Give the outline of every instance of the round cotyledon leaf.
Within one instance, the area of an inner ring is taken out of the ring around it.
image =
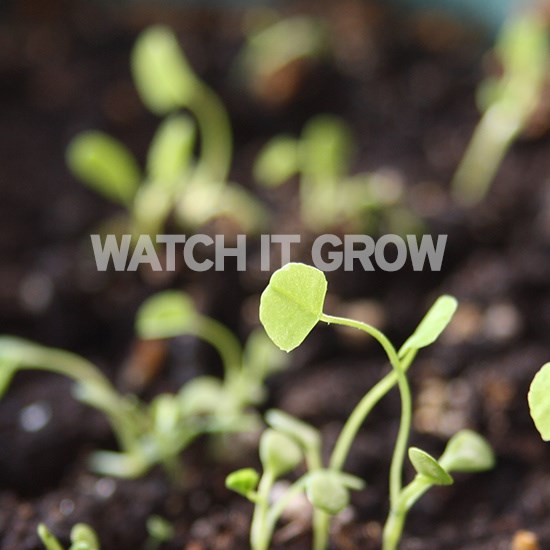
[[[409,457],[414,467],[418,474],[423,476],[429,480],[433,485],[450,485],[454,482],[452,478],[446,470],[439,464],[437,460],[423,450],[413,447],[409,448]]]
[[[535,376],[531,384],[528,396],[530,411],[531,416],[543,440],[550,441],[550,363],[546,363],[538,372]]]
[[[259,317],[268,335],[279,348],[288,352],[300,345],[320,319],[327,290],[327,281],[323,272],[311,266],[299,263],[289,263],[275,272],[272,276],[268,285],[262,294],[260,304]]]

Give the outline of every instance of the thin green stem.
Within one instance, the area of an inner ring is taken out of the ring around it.
[[[269,529],[268,523],[269,501],[270,493],[274,483],[275,477],[271,471],[267,470],[264,473],[260,481],[257,493],[257,497],[251,527],[251,546],[252,550],[268,550],[272,534],[272,530]]]
[[[79,356],[65,351],[47,348],[24,342],[17,348],[13,359],[17,364],[17,369],[32,369],[48,371],[66,376],[76,381],[82,389],[88,389],[85,396],[86,401],[106,414],[121,448],[126,451],[136,450],[138,435],[134,416],[138,414],[137,409],[131,406],[114,388],[110,382],[93,364]]]
[[[421,476],[416,476],[413,481],[402,490],[396,503],[392,506],[385,524],[383,532],[383,550],[396,550],[401,539],[407,514],[410,509],[414,504],[431,486],[430,482]]]
[[[405,458],[411,426],[412,412],[412,401],[409,383],[403,367],[401,363],[396,371],[401,400],[401,413],[400,424],[391,463],[390,472],[390,504],[392,507],[399,497],[402,486],[402,479],[403,465]]]
[[[200,316],[198,323],[189,328],[186,332],[200,338],[212,346],[219,354],[223,364],[226,378],[226,382],[234,380],[240,373],[242,362],[242,350],[240,342],[230,330],[223,324],[211,318],[204,316]]]
[[[396,350],[389,340],[381,331],[366,323],[350,319],[329,315],[322,313],[320,319],[322,321],[328,324],[336,324],[357,329],[367,333],[378,341],[386,353],[393,368],[397,370],[400,365],[399,359]]]
[[[465,204],[473,204],[483,199],[504,157],[522,126],[521,110],[516,106],[511,106],[509,101],[501,101],[489,108],[482,117],[476,128],[453,178],[451,186],[454,196]]]
[[[282,514],[287,507],[297,495],[304,491],[309,474],[306,473],[293,483],[290,486],[282,497],[276,502],[268,513],[267,520],[267,527],[269,531],[269,539],[271,539],[273,533],[277,522],[280,518]]]

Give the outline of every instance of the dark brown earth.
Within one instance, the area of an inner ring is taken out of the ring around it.
[[[117,381],[134,345],[133,316],[142,299],[166,286],[185,288],[195,296],[202,310],[226,323],[243,339],[256,323],[257,296],[265,284],[265,274],[179,272],[169,280],[153,281],[143,274],[99,274],[90,267],[87,236],[114,208],[75,182],[64,167],[64,147],[75,132],[94,127],[113,133],[143,159],[157,120],[145,111],[132,86],[127,59],[138,31],[154,21],[171,23],[197,71],[225,98],[232,117],[237,147],[233,178],[250,187],[252,156],[267,137],[283,130],[297,133],[308,118],[321,111],[344,115],[358,137],[355,170],[393,169],[406,181],[409,201],[433,232],[450,235],[442,272],[336,273],[329,276],[334,314],[365,303],[394,341],[403,342],[436,295],[449,291],[463,304],[442,342],[421,353],[411,373],[415,396],[415,431],[410,441],[437,455],[451,433],[465,426],[479,430],[494,446],[499,462],[492,472],[458,480],[453,487],[431,490],[410,514],[402,549],[508,549],[515,532],[524,528],[536,532],[542,548],[550,548],[550,449],[541,441],[528,416],[526,393],[535,371],[550,357],[550,196],[547,183],[550,172],[549,137],[518,143],[507,157],[485,202],[470,210],[459,209],[449,198],[447,186],[477,118],[473,92],[482,75],[481,53],[487,45],[467,33],[426,20],[402,20],[369,5],[345,1],[339,9],[314,7],[330,19],[334,56],[302,70],[289,98],[275,107],[250,96],[228,71],[241,43],[240,14],[129,7],[108,11],[90,2],[74,3],[53,1],[6,5],[0,25],[0,330],[86,355]],[[100,479],[86,471],[85,459],[91,450],[115,445],[107,425],[98,414],[71,399],[69,382],[51,375],[20,374],[0,404],[0,550],[31,550],[39,548],[35,525],[44,520],[62,538],[78,520],[96,527],[105,550],[138,549],[146,539],[145,520],[155,512],[167,517],[176,527],[176,537],[165,549],[246,549],[251,505],[224,489],[224,476],[234,468],[258,465],[255,448],[244,441],[226,442],[222,462],[212,442],[199,441],[184,454],[189,487],[183,492],[171,488],[161,470],[135,481]],[[327,454],[352,407],[388,367],[372,342],[350,340],[348,334],[319,327],[292,357],[292,368],[271,380],[268,406],[280,407],[318,426],[324,434]],[[369,488],[354,496],[353,516],[335,525],[333,549],[377,549],[381,523],[387,512],[387,471],[399,414],[398,396],[392,393],[376,410],[356,441],[347,469],[366,479]],[[172,389],[194,374],[220,372],[215,355],[191,339],[171,342],[165,367],[144,391],[144,397]],[[292,204],[296,188],[291,184],[270,193],[253,188],[272,206],[274,234],[299,225]],[[21,426],[21,410],[37,401],[51,410],[51,420],[37,433],[26,433]],[[276,548],[308,549],[309,529],[296,518],[293,527],[281,529]]]

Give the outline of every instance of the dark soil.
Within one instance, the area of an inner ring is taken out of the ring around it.
[[[487,46],[465,31],[424,20],[402,20],[378,8],[353,1],[301,8],[327,16],[332,30],[334,56],[302,70],[289,97],[277,105],[253,97],[228,71],[242,41],[241,14],[139,7],[107,10],[89,2],[73,3],[52,0],[8,5],[0,25],[0,331],[82,353],[119,381],[134,349],[133,317],[142,299],[165,286],[185,288],[196,298],[202,310],[226,323],[243,338],[257,322],[257,298],[266,281],[267,274],[235,272],[196,274],[183,270],[169,279],[154,280],[146,274],[99,273],[91,267],[87,236],[114,208],[75,182],[64,168],[64,149],[71,136],[83,129],[100,128],[123,140],[142,160],[158,120],[144,110],[132,86],[127,59],[138,31],[157,20],[172,24],[197,71],[220,92],[230,109],[236,138],[235,180],[251,187],[251,159],[266,138],[281,130],[298,133],[306,119],[319,112],[334,112],[347,118],[359,141],[355,170],[393,169],[407,182],[409,201],[433,232],[449,234],[443,269],[439,272],[330,273],[331,306],[335,313],[367,303],[384,330],[398,343],[407,337],[435,297],[444,291],[456,295],[463,307],[440,343],[421,353],[411,373],[415,394],[415,429],[411,442],[436,455],[452,433],[465,426],[478,430],[490,440],[498,456],[498,466],[487,474],[462,477],[454,486],[430,491],[410,514],[402,549],[508,549],[517,530],[534,530],[542,548],[550,548],[550,451],[531,424],[525,396],[534,373],[550,356],[550,197],[547,181],[550,172],[549,137],[518,143],[507,157],[485,202],[468,212],[452,204],[446,188],[478,116],[474,102],[475,86],[482,76],[481,54]],[[98,478],[86,470],[85,459],[91,450],[115,446],[108,426],[98,414],[72,400],[69,381],[29,372],[18,377],[0,404],[0,550],[40,549],[35,526],[43,520],[65,541],[72,524],[82,520],[96,527],[104,550],[139,549],[146,538],[145,521],[158,512],[174,523],[177,537],[165,549],[245,549],[252,506],[224,488],[224,478],[233,468],[258,465],[256,449],[248,438],[196,443],[184,456],[188,486],[184,492],[171,488],[161,470],[133,482]],[[271,379],[269,403],[315,424],[323,431],[328,455],[343,422],[361,395],[388,369],[376,345],[327,328],[318,328],[292,356],[291,369]],[[379,548],[379,533],[387,511],[387,470],[398,422],[399,397],[391,393],[374,412],[353,449],[347,468],[367,480],[368,489],[353,496],[353,515],[335,523],[332,546],[340,550]],[[173,391],[194,374],[220,371],[215,355],[191,339],[170,342],[166,364],[143,391],[145,399],[160,391]],[[272,192],[254,190],[273,207],[273,233],[284,233],[298,224],[292,206],[296,188],[291,184]],[[309,548],[308,523],[296,515],[276,536],[276,547],[291,550]],[[23,431],[21,414],[34,404],[52,416],[35,434]]]

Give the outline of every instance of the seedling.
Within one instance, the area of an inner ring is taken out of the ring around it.
[[[167,27],[155,26],[144,31],[137,40],[132,55],[132,69],[136,86],[144,103],[152,112],[166,117],[157,130],[149,149],[146,168],[144,174],[131,153],[122,143],[100,131],[86,131],[74,137],[67,149],[67,164],[75,176],[97,192],[127,209],[130,220],[127,228],[136,234],[157,234],[172,213],[181,227],[194,229],[223,214],[232,217],[247,231],[254,231],[263,225],[265,210],[243,187],[227,182],[232,158],[232,137],[229,119],[221,100],[193,71],[178,43],[174,34]],[[196,159],[193,153],[199,139],[200,151]],[[173,114],[183,108],[190,114]]]
[[[89,526],[80,522],[72,528],[70,536],[71,544],[67,550],[100,550],[100,545],[95,531]],[[38,535],[46,550],[63,550],[63,547],[58,540],[50,531],[45,524],[40,523],[37,530]]]
[[[462,471],[482,471],[493,467],[494,457],[488,443],[480,436],[468,430],[461,431],[450,440],[443,455],[437,460],[419,449],[409,448],[409,455],[418,475],[404,488],[402,482],[403,468],[411,426],[412,408],[411,392],[406,374],[418,351],[436,341],[451,319],[457,306],[456,300],[450,296],[442,296],[432,306],[414,332],[398,350],[381,331],[370,325],[350,319],[324,314],[323,309],[328,284],[323,273],[314,267],[291,262],[274,273],[261,298],[260,307],[260,319],[268,335],[279,348],[288,352],[299,346],[318,323],[336,324],[362,330],[379,342],[388,357],[392,370],[368,391],[350,415],[337,440],[330,459],[327,472],[333,475],[340,475],[356,435],[372,408],[397,384],[401,398],[401,416],[399,429],[390,468],[389,482],[390,494],[390,512],[384,529],[383,550],[394,550],[400,541],[406,515],[411,506],[432,486],[452,483],[451,473]],[[335,503],[344,503],[342,487],[331,478],[331,482],[324,480],[323,500],[312,499],[313,507],[325,513],[331,509],[326,503],[333,498]],[[326,548],[328,541],[329,515],[317,516],[314,525],[314,549],[319,550]],[[269,539],[272,523],[255,519],[257,514],[265,518],[266,497],[261,485],[257,493],[250,492],[247,496],[257,502],[253,526],[260,524]],[[251,539],[254,550],[266,550],[268,542],[252,529]],[[274,476],[272,467],[262,456],[262,464],[268,476],[268,486]],[[278,453],[283,453],[283,440],[277,447]],[[320,492],[309,490],[310,497]],[[265,511],[258,513],[258,506]]]
[[[164,542],[167,542],[173,539],[175,533],[174,528],[167,520],[157,515],[153,515],[148,518],[146,526],[149,537],[144,546],[144,550],[158,550]]]
[[[176,395],[162,394],[155,397],[150,404],[145,404],[132,395],[121,395],[95,366],[77,355],[59,350],[46,348],[14,337],[0,337],[0,397],[6,391],[11,379],[19,369],[40,369],[64,375],[76,381],[74,391],[75,397],[105,414],[117,439],[120,451],[95,451],[90,458],[90,466],[95,472],[121,477],[139,477],[156,464],[161,464],[176,482],[181,481],[182,476],[178,456],[189,443],[202,434],[234,432],[252,430],[257,424],[256,415],[248,409],[263,399],[265,392],[263,381],[267,375],[283,365],[279,353],[261,332],[252,334],[243,353],[239,342],[227,328],[213,319],[198,313],[189,298],[183,293],[165,292],[149,299],[138,312],[137,331],[142,338],[162,338],[183,334],[194,335],[213,345],[219,352],[225,368],[224,380],[204,376],[195,378],[181,388]]]
[[[310,425],[279,410],[269,410],[266,415],[266,420],[270,427],[261,435],[259,452],[263,470],[262,475],[250,468],[241,469],[230,474],[226,480],[226,486],[245,497],[255,504],[250,536],[252,550],[268,550],[277,523],[283,513],[297,495],[304,492],[314,509],[315,548],[322,548],[325,543],[326,517],[340,513],[349,504],[349,490],[358,490],[364,487],[364,482],[360,479],[342,472],[323,468],[321,456],[321,438],[319,432]],[[273,501],[271,494],[276,481],[299,466],[305,460],[307,471],[291,484],[277,501]]]
[[[538,372],[531,383],[528,399],[531,416],[541,436],[544,441],[550,441],[550,363],[546,363]]]
[[[495,51],[502,68],[502,76],[489,78],[481,84],[478,94],[480,106],[483,113],[454,177],[452,184],[453,193],[458,200],[467,205],[475,204],[483,199],[506,153],[525,128],[540,102],[548,69],[549,55],[549,43],[544,21],[532,11],[526,11],[520,15],[510,19],[501,32],[498,38]]]
[[[353,142],[350,130],[342,120],[332,115],[320,115],[311,119],[304,128],[300,140],[288,135],[275,137],[264,146],[255,162],[254,175],[258,182],[269,187],[279,186],[295,176],[299,175],[301,218],[305,225],[315,231],[333,227],[346,222],[364,227],[368,222],[368,212],[371,220],[381,217],[389,224],[393,220],[392,209],[402,211],[402,187],[399,180],[381,173],[349,175],[350,164],[353,148]]]
[[[290,99],[299,85],[300,78],[308,63],[321,57],[326,53],[329,39],[327,30],[321,19],[300,15],[278,19],[271,10],[263,10],[254,18],[256,23],[247,33],[247,40],[237,59],[236,65],[237,69],[245,79],[255,95],[272,104],[280,104]]]

